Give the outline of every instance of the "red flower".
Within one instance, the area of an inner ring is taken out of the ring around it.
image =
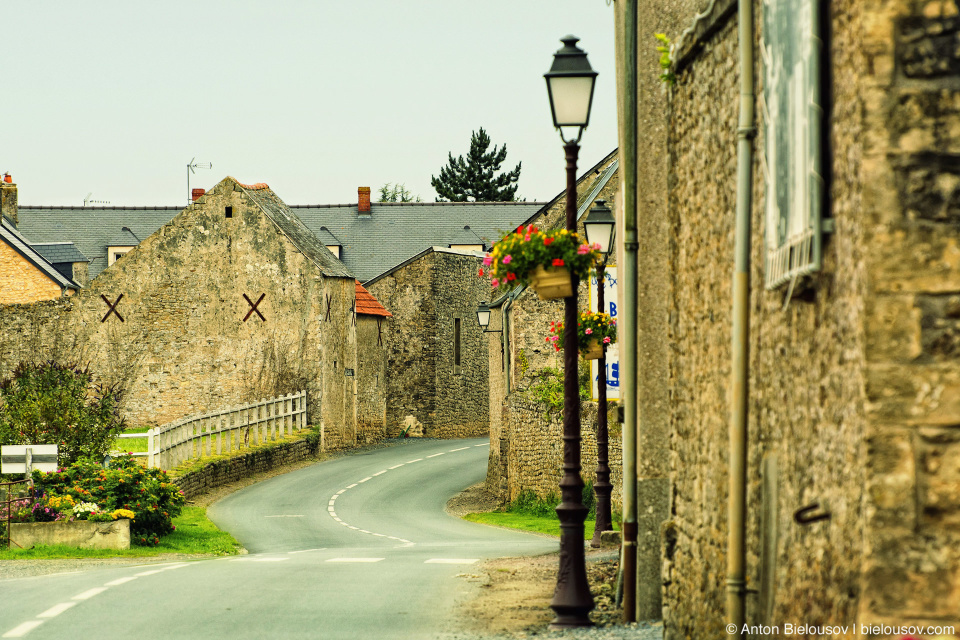
[[[507,274],[507,279],[508,281],[512,281],[516,279],[516,275],[512,272]]]
[[[554,240],[554,238],[552,237],[548,237],[544,238],[544,244],[545,246],[549,246]]]
[[[484,270],[481,268],[478,275],[481,277],[484,276]]]
[[[564,263],[563,259],[559,258],[555,258],[552,262],[552,266],[564,266]]]

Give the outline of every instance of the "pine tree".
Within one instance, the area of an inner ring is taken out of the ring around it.
[[[480,128],[478,132],[472,132],[469,154],[465,161],[462,155],[455,159],[448,152],[449,164],[442,168],[439,177],[431,176],[431,184],[438,193],[437,202],[451,201],[455,202],[480,201],[516,201],[517,182],[519,178],[521,167],[519,162],[514,170],[496,175],[506,157],[507,151],[505,144],[498,149],[495,145],[488,154],[487,150],[491,141],[484,129]]]
[[[414,196],[411,191],[406,188],[404,184],[398,183],[395,184],[387,183],[379,189],[380,197],[378,202],[399,202],[403,203],[412,202],[421,202],[420,195]]]

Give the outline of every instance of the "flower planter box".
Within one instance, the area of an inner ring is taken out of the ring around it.
[[[603,345],[596,339],[591,339],[581,346],[580,350],[580,354],[583,359],[587,360],[600,359],[603,355]]]
[[[553,267],[548,270],[539,264],[530,274],[531,285],[537,292],[540,300],[548,300],[568,297],[574,294],[569,270],[565,267]]]
[[[10,533],[11,547],[28,548],[37,545],[62,545],[90,549],[130,549],[130,519],[119,519],[111,522],[92,522],[80,520],[71,522],[63,521],[36,523],[12,523]]]

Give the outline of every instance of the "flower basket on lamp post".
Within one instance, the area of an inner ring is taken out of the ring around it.
[[[616,343],[616,320],[606,313],[589,311],[584,311],[579,314],[577,328],[579,352],[583,359],[598,359],[604,355],[603,347],[609,344]],[[557,353],[563,349],[564,341],[564,322],[550,322],[550,334],[545,341],[552,343]]]

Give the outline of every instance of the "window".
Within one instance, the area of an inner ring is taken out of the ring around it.
[[[233,210],[232,206],[226,206],[225,209],[225,218],[232,218],[233,216]]]
[[[822,27],[819,14],[821,3],[816,0],[770,0],[763,4],[763,39],[761,50],[765,72],[761,109],[765,130],[765,153],[762,164],[766,190],[766,288],[771,289],[819,270],[822,264],[822,224],[824,186],[822,167],[822,132],[823,104],[821,98]]]
[[[117,260],[131,251],[135,247],[129,246],[112,246],[108,248],[107,256],[108,260],[108,266],[114,264]]]
[[[461,318],[454,318],[454,364],[455,368],[459,368],[461,365]]]

